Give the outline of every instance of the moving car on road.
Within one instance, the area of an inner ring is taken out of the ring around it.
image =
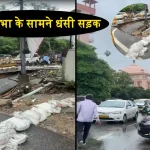
[[[115,19],[119,20],[126,19],[129,17],[127,13],[123,12],[119,12],[115,17]]]
[[[137,100],[135,104],[136,104],[140,112],[141,112],[142,108],[143,109],[145,102],[146,101],[149,99],[140,99],[138,100]]]
[[[137,120],[138,116],[138,108],[132,101],[128,100],[125,100],[117,99],[115,100],[107,100],[101,103],[98,107],[98,111],[100,120],[103,121],[120,121],[124,123],[128,121],[127,120],[132,118],[136,120]]]
[[[143,137],[148,138],[150,138],[150,116],[147,117],[145,117],[140,123],[139,121],[138,128],[138,134]]]

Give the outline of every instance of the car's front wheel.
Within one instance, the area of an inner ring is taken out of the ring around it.
[[[122,122],[125,123],[127,122],[127,116],[126,113],[123,117],[123,118]]]
[[[135,117],[133,118],[136,122],[138,118],[138,111],[135,115]]]

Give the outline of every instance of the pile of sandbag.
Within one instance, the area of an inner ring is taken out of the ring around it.
[[[28,136],[25,134],[20,134],[16,133],[15,129],[15,125],[11,122],[7,121],[3,122],[0,125],[0,150],[2,149],[9,150],[16,150],[18,149],[18,145],[19,145],[25,142]]]
[[[27,138],[27,135],[23,134],[17,134],[16,131],[23,131],[27,130],[30,126],[31,124],[36,125],[45,120],[52,114],[56,113],[60,113],[62,108],[65,107],[73,107],[73,106],[75,103],[75,98],[68,98],[60,101],[58,100],[53,100],[43,103],[36,105],[32,108],[23,112],[14,112],[14,117],[11,118],[7,120],[0,124],[0,150],[4,147],[5,147],[5,150],[16,150],[18,149],[18,145],[25,142]]]
[[[51,114],[60,113],[62,108],[67,107],[73,107],[73,104],[75,104],[75,98],[68,98],[60,101],[58,100],[51,100],[47,102],[36,105],[31,109],[24,112],[16,112],[14,113],[14,117],[9,119],[8,121],[12,122],[15,126],[15,130],[18,131],[23,131],[29,128],[30,126],[30,124],[37,125],[41,122],[47,119]]]
[[[138,41],[140,42],[134,43],[134,44],[130,46],[129,50],[126,56],[131,58],[134,59],[141,58],[139,57],[144,56],[144,54],[148,51],[148,47],[147,47],[150,43],[150,36],[146,37],[143,37],[142,40]]]

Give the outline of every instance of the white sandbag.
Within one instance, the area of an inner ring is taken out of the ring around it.
[[[39,113],[40,115],[40,122],[41,122],[47,119],[48,115],[49,116],[47,112],[46,113],[43,109],[35,107],[34,107],[30,110],[33,110]]]
[[[73,105],[75,102],[75,98],[69,98],[69,100]]]
[[[13,138],[14,133],[15,135],[16,133],[14,129],[14,124],[13,124],[10,122],[4,122],[0,124],[0,146],[3,146],[8,143],[9,140],[12,136]]]
[[[16,144],[10,142],[12,141],[8,142],[9,143],[5,146],[4,150],[18,150],[18,145]]]
[[[46,103],[43,103],[35,106],[39,106],[38,107],[43,109],[47,112],[49,113],[53,113],[52,108],[52,106],[48,103],[44,102]]]
[[[139,54],[139,56],[144,56],[145,52],[147,52],[148,48],[146,47],[145,46]]]
[[[139,53],[143,48],[144,47],[142,42],[140,41],[136,43],[134,43],[134,44],[130,46],[129,51],[130,52],[132,52],[135,53],[133,52],[137,53],[138,52]]]
[[[31,121],[27,119],[22,119],[24,118],[20,119],[22,118],[13,117],[8,120],[8,121],[14,124],[15,126],[15,130],[18,131],[23,131],[29,128],[31,123]]]
[[[148,46],[149,42],[145,40],[141,40],[141,42],[143,45],[144,46]]]
[[[135,53],[129,53],[125,56],[133,59],[136,59],[137,58],[139,54]]]
[[[60,113],[61,112],[61,108],[59,107],[54,107],[53,109],[53,113]]]
[[[47,114],[46,115],[48,118],[51,114],[51,112],[49,112],[45,109],[42,109],[44,108],[37,105],[34,106],[34,107],[42,111],[45,111],[43,112]]]
[[[10,139],[10,143],[12,143],[14,145],[19,145],[23,143],[27,140],[28,136],[25,134],[16,134]]]
[[[0,150],[5,150],[6,145],[0,145]]]
[[[38,125],[40,121],[40,117],[41,117],[39,113],[35,111],[31,110],[28,110],[22,113],[23,115],[24,116],[28,118],[31,122],[31,124]]]
[[[148,37],[143,37],[142,40],[147,41],[149,44],[150,42],[150,36],[146,36]]]
[[[10,138],[8,133],[0,133],[0,145],[3,146],[8,143]]]
[[[65,100],[61,100],[61,103],[62,107],[65,107],[63,108],[68,107],[73,107],[72,103]]]
[[[61,107],[61,104],[59,100],[52,100],[48,101],[48,103],[53,105],[53,107]]]

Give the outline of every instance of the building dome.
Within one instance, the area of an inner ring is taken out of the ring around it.
[[[133,64],[121,70],[123,71],[130,74],[137,74],[146,73],[150,73],[148,71],[144,69],[140,66],[135,64],[134,62]]]

